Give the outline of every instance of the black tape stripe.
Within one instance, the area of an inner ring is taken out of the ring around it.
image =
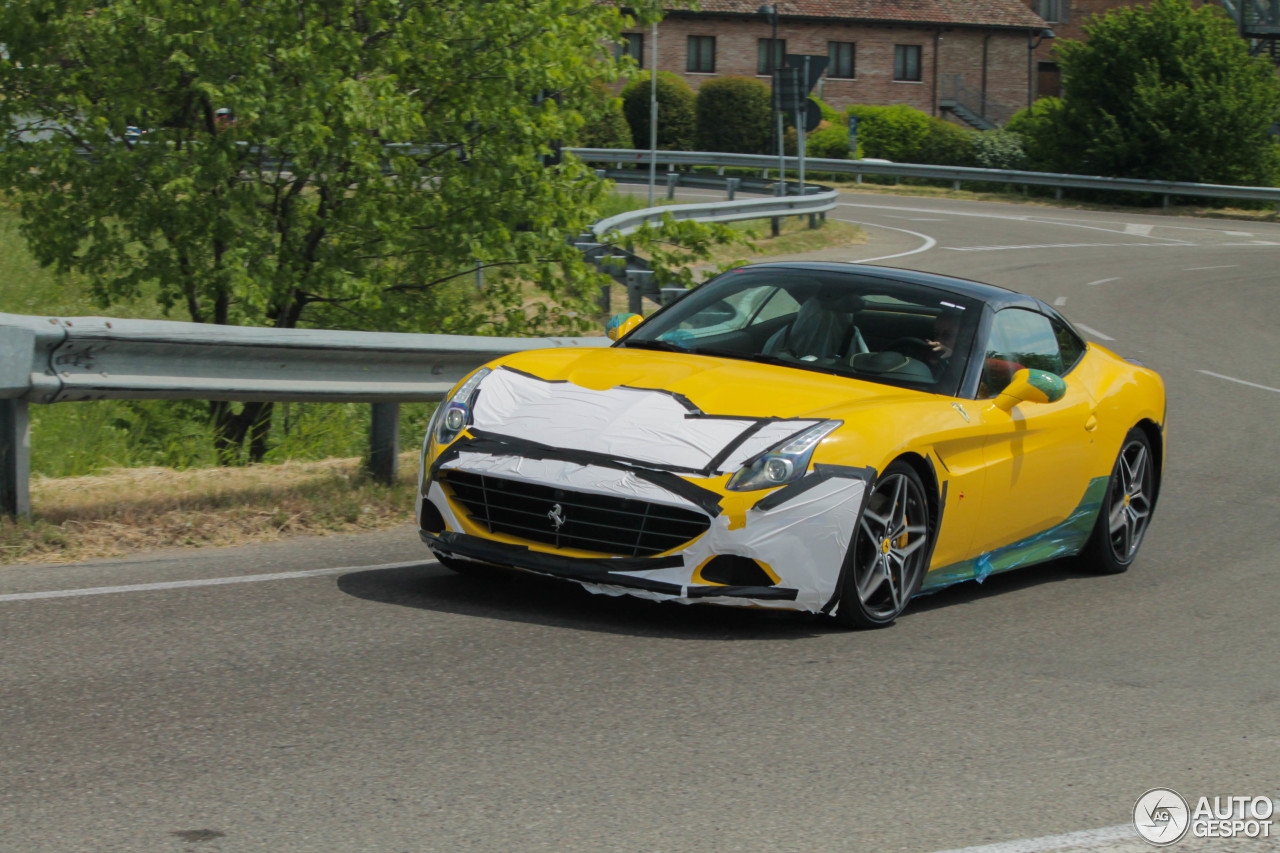
[[[507,440],[502,437],[483,434],[479,437],[459,439],[438,457],[432,466],[431,475],[434,480],[441,464],[457,459],[462,452],[472,452],[487,455],[563,461],[627,472],[687,501],[714,518],[721,513],[721,495],[692,483],[670,470],[657,470],[635,463],[600,454],[556,448],[516,439]]]
[[[711,476],[707,469],[672,465],[578,449],[556,447],[531,440],[473,428],[471,448],[476,449],[485,444],[506,449],[510,452],[500,455],[519,455],[531,458],[550,458],[587,465],[633,468],[701,476]]]
[[[751,510],[768,511],[800,495],[825,481],[836,478],[857,479],[869,483],[875,480],[876,473],[874,468],[859,468],[847,466],[816,464],[813,471],[800,479],[769,494],[752,506]]]
[[[735,451],[751,437],[763,429],[771,421],[762,419],[750,425],[742,431],[733,439],[709,462],[707,467],[714,471],[718,471],[730,454]]]
[[[819,611],[828,616],[840,600],[845,586],[847,576],[853,569],[853,564],[856,559],[856,546],[859,524],[873,490],[872,488],[866,488],[864,493],[855,521],[848,548],[842,561],[840,571],[831,597]],[[866,469],[872,473],[867,485],[872,485],[879,476],[873,467]]]

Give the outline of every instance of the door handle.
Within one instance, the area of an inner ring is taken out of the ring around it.
[[[1097,428],[1098,422],[1095,414],[1090,414],[1086,420],[1084,426],[1084,430],[1091,432]]]

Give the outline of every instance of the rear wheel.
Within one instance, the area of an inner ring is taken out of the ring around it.
[[[1126,571],[1136,557],[1151,518],[1156,492],[1155,463],[1149,440],[1141,429],[1133,428],[1126,436],[1110,477],[1105,498],[1089,540],[1079,557],[1079,564],[1087,571],[1102,574],[1117,574]]]
[[[845,573],[836,619],[843,624],[857,628],[886,627],[895,620],[921,585],[929,552],[930,528],[925,488],[918,474],[907,463],[893,462],[873,485],[857,524]]]

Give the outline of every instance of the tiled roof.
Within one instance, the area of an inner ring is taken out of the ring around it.
[[[777,3],[781,19],[789,16],[897,23],[1016,27],[1046,27],[1045,22],[1030,10],[1022,0],[781,0]],[[757,16],[762,0],[699,0],[702,13],[730,13]]]

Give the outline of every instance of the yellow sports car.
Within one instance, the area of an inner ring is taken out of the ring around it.
[[[1101,573],[1124,572],[1138,552],[1157,499],[1164,451],[1165,393],[1157,373],[1084,340],[1057,311],[1037,299],[994,286],[927,273],[849,264],[769,263],[723,273],[647,319],[622,314],[610,321],[611,347],[530,351],[501,358],[467,376],[438,408],[425,442],[417,512],[422,538],[444,565],[462,571],[492,565],[575,581],[595,593],[825,613],[855,628],[887,625],[920,593],[1036,563],[1076,554],[1084,566]]]

